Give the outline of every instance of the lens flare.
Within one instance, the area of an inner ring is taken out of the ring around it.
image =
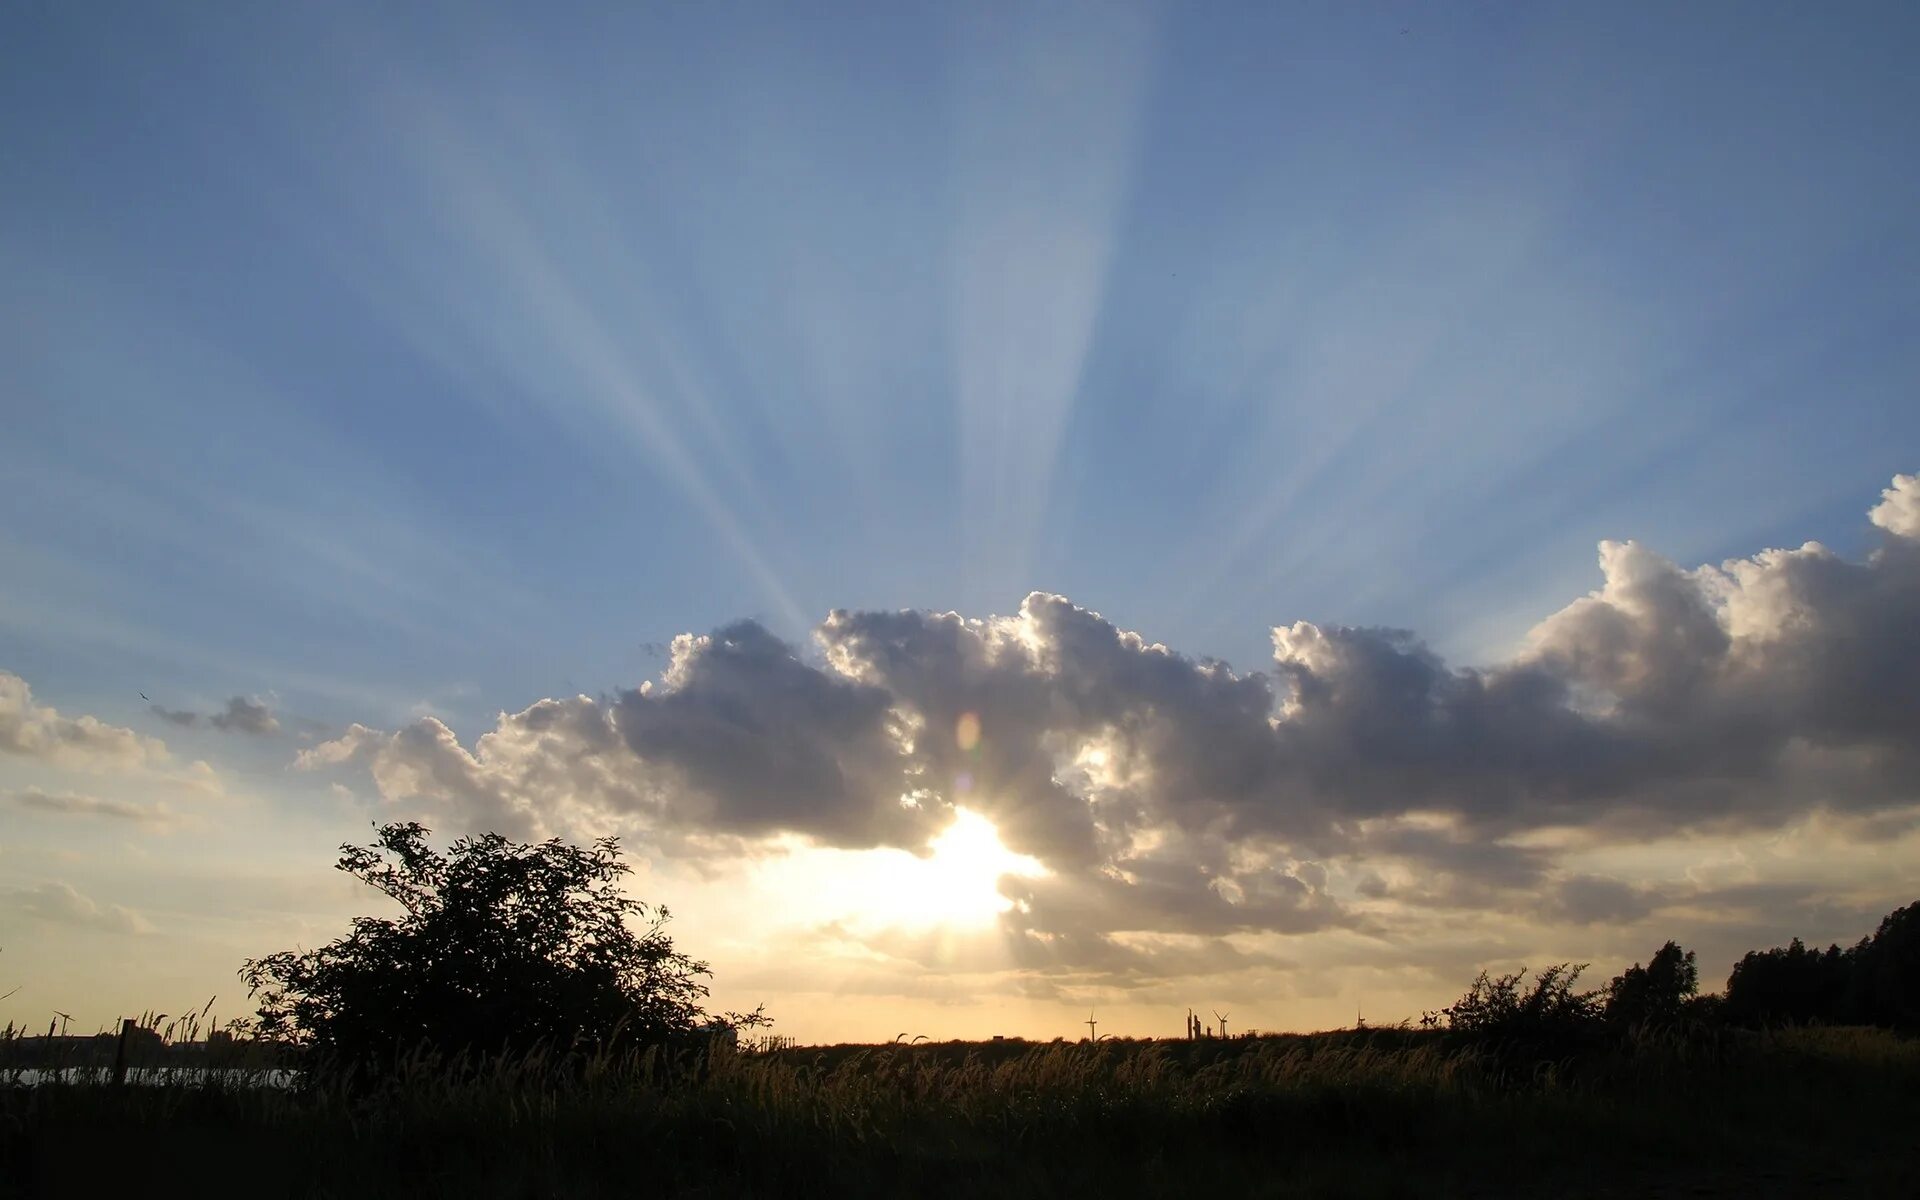
[[[980,719],[976,713],[970,711],[962,714],[957,721],[955,736],[958,747],[963,751],[970,752],[978,746],[982,735]]]

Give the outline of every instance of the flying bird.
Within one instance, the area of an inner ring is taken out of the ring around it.
[[[139,694],[142,700],[151,703],[151,702],[144,692],[140,692]]]

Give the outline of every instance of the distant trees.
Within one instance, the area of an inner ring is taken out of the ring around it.
[[[1837,944],[1818,951],[1795,939],[1786,947],[1749,952],[1734,967],[1724,995],[1700,995],[1696,955],[1673,941],[1666,941],[1644,966],[1636,962],[1595,993],[1574,990],[1584,965],[1560,964],[1539,973],[1529,985],[1524,971],[1494,977],[1483,970],[1460,1000],[1422,1021],[1428,1027],[1443,1020],[1449,1030],[1504,1043],[1542,1045],[1587,1037],[1608,1028],[1623,1033],[1647,1025],[1691,1024],[1849,1023],[1920,1029],[1920,902],[1889,913],[1874,933],[1844,951]]]
[[[542,1045],[560,1051],[662,1043],[700,1031],[765,1023],[759,1012],[710,1017],[702,1010],[708,966],[677,951],[663,929],[669,913],[626,896],[617,883],[628,872],[611,837],[584,848],[558,842],[518,844],[496,834],[456,841],[445,855],[430,848],[423,825],[385,824],[371,846],[344,845],[337,867],[397,902],[401,916],[357,918],[347,936],[312,951],[278,953],[247,962],[240,974],[258,1001],[258,1031],[308,1052],[314,1060],[377,1067],[419,1049],[481,1056]]]
[[[1725,1006],[1728,1018],[1741,1021],[1847,1022],[1909,1028],[1920,1027],[1920,902],[1894,911],[1881,921],[1875,933],[1843,951],[1836,943],[1823,951],[1807,948],[1797,937],[1786,947],[1748,953],[1736,964],[1728,981]]]
[[[1849,994],[1854,999],[1856,1019],[1899,1028],[1920,1029],[1920,901],[1897,910],[1885,917],[1870,940],[1855,949],[1855,975]]]
[[[1850,1008],[1857,956],[1867,943],[1867,938],[1846,952],[1831,944],[1824,952],[1806,947],[1797,937],[1787,947],[1748,952],[1734,967],[1727,984],[1726,1016],[1739,1022],[1833,1022],[1845,1019]]]

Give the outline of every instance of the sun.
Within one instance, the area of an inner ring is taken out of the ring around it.
[[[913,859],[907,867],[912,879],[908,890],[894,900],[895,912],[904,920],[918,924],[988,925],[1013,903],[1000,893],[998,884],[1003,875],[1033,876],[1045,873],[1037,859],[1006,849],[990,819],[969,809],[958,808],[952,823],[931,842],[932,853],[925,859]]]
[[[756,894],[777,898],[786,918],[804,923],[839,923],[869,932],[889,929],[968,931],[989,929],[1012,904],[998,889],[1003,875],[1034,877],[1048,873],[1036,859],[1007,849],[990,819],[974,810],[958,808],[949,824],[929,844],[929,852],[921,857],[896,848],[852,850],[794,846],[789,853],[768,858],[755,868]]]

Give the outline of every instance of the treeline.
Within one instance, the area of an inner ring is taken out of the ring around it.
[[[1580,991],[1575,986],[1585,966],[1565,963],[1544,969],[1528,982],[1524,971],[1494,977],[1483,971],[1457,1003],[1424,1018],[1422,1024],[1511,1041],[1533,1042],[1590,1039],[1606,1032],[1684,1023],[1748,1025],[1797,1024],[1853,1024],[1920,1030],[1920,901],[1887,914],[1875,932],[1845,950],[1834,944],[1823,951],[1807,948],[1797,937],[1787,947],[1748,952],[1734,967],[1723,994],[1699,994],[1696,955],[1668,940],[1644,966],[1637,962],[1598,990]]]
[[[1741,1022],[1779,1021],[1868,1024],[1899,1028],[1920,1028],[1920,902],[1886,915],[1875,932],[1845,950],[1835,944],[1822,951],[1805,947],[1797,937],[1786,947],[1748,953],[1734,966],[1723,1002],[1725,1016]]]

